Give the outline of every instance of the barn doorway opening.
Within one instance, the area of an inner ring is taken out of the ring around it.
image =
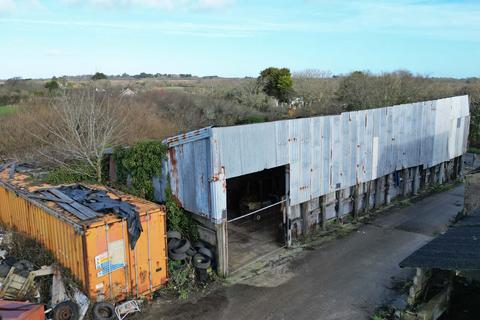
[[[287,184],[286,175],[286,165],[254,173],[233,178],[227,180],[228,259],[229,271],[233,272],[285,245],[285,209]]]

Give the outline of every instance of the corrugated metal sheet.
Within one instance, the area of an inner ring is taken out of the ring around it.
[[[169,172],[168,178],[172,192],[184,208],[189,211],[205,216],[209,216],[211,211],[210,198],[210,181],[213,177],[212,171],[211,150],[211,128],[204,128],[186,134],[170,138],[164,141],[169,146],[168,155],[168,170],[163,170]],[[162,182],[154,182],[154,189],[164,188]],[[156,199],[161,200],[163,192],[156,192]]]
[[[288,164],[290,168],[290,205],[302,203],[319,196],[375,179],[400,169],[421,165],[430,167],[463,154],[466,150],[469,120],[469,108],[468,95],[437,100],[345,113],[340,115],[287,120],[230,127],[207,128],[199,132],[175,137],[167,141],[171,151],[169,163],[172,189],[184,207],[192,212],[208,216],[215,220],[221,220],[226,210],[225,183],[223,180]],[[211,185],[202,177],[205,173],[210,179]]]

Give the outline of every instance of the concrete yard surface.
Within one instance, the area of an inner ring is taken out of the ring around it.
[[[384,303],[394,300],[400,293],[394,287],[394,282],[400,279],[409,279],[413,270],[401,270],[398,265],[403,259],[438,234],[444,231],[452,219],[463,208],[463,196],[464,186],[460,185],[450,190],[423,199],[407,207],[391,209],[345,237],[331,241],[304,251],[288,264],[276,267],[257,278],[254,277],[246,282],[222,287],[210,294],[195,301],[167,303],[160,301],[144,314],[143,320],[164,319],[276,319],[319,319],[328,320],[369,319],[378,307]]]

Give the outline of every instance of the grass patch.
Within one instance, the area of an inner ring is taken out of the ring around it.
[[[411,205],[412,204],[411,199],[406,199],[398,201],[398,205],[401,207],[407,207]]]
[[[0,116],[1,116],[13,113],[17,111],[17,106],[13,105],[4,105],[0,106]]]

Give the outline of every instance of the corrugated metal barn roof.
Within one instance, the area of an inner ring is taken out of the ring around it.
[[[430,167],[461,155],[465,152],[469,126],[469,108],[468,95],[443,99],[368,110],[343,113],[339,115],[286,120],[229,127],[206,128],[165,140],[170,147],[169,166],[170,182],[174,193],[185,209],[220,221],[226,207],[226,179],[289,164],[290,172],[290,204],[295,205],[329,193],[375,179],[400,169],[421,165]]]

